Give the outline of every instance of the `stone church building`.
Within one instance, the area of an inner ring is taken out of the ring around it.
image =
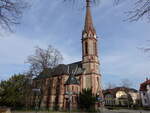
[[[45,74],[45,72],[43,72],[38,76],[39,77],[34,79],[33,86],[35,88],[39,88],[41,89],[40,102],[40,107],[42,108],[46,108],[53,109],[58,106],[58,109],[68,109],[68,102],[71,100],[72,105],[71,105],[73,109],[77,109],[79,107],[78,104],[78,98],[80,91],[82,94],[82,90],[85,89],[90,88],[92,91],[93,95],[99,95],[99,97],[102,97],[101,80],[101,76],[99,68],[100,62],[99,63],[98,49],[98,45],[96,31],[93,25],[91,13],[90,8],[90,4],[89,0],[86,0],[86,10],[85,23],[84,28],[82,32],[82,60],[77,62],[72,63],[67,65],[63,64],[61,64],[54,68],[45,70],[48,74]],[[34,106],[36,102],[36,95],[33,95],[31,100],[31,102]]]

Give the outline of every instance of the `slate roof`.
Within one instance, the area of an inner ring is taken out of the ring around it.
[[[75,62],[70,64],[60,64],[54,68],[50,69],[52,68],[50,68],[43,70],[43,73],[42,71],[36,79],[45,78],[47,78],[53,76],[68,75],[70,75],[68,74],[70,73],[75,72],[73,71],[77,68],[75,67],[78,67],[77,71],[75,75],[77,75],[82,74],[83,70],[82,66],[82,62],[80,60],[79,62]],[[69,73],[68,73],[68,67],[69,65]]]
[[[140,91],[147,91],[147,87],[146,89],[147,85],[150,85],[150,78],[149,80],[147,79],[146,81],[140,84]]]

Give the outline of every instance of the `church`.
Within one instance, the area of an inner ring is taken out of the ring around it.
[[[61,64],[56,67],[52,69],[48,69],[47,71],[48,75],[46,76],[43,74],[34,79],[33,86],[35,88],[40,88],[42,93],[41,92],[40,108],[44,108],[53,109],[57,107],[59,109],[68,109],[68,102],[71,98],[71,103],[72,109],[78,109],[78,99],[79,93],[82,93],[83,89],[91,89],[94,96],[95,95],[99,95],[99,97],[102,97],[101,77],[100,70],[99,66],[100,66],[98,50],[98,41],[95,28],[94,29],[92,18],[90,6],[90,0],[86,0],[86,8],[85,23],[84,28],[82,32],[81,45],[82,43],[82,60],[77,62],[74,62],[70,64]],[[35,105],[36,101],[36,95],[33,95],[31,100],[32,105]]]

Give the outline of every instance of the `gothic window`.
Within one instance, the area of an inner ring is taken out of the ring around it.
[[[72,91],[74,91],[74,86],[72,86]]]
[[[99,85],[99,77],[97,77],[98,87]]]
[[[95,41],[93,45],[94,45],[94,54],[97,55],[97,45]]]
[[[87,56],[88,52],[88,42],[85,42],[85,53]]]

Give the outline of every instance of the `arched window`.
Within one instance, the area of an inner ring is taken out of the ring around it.
[[[72,86],[72,91],[74,91],[74,86]]]
[[[88,42],[85,42],[85,55],[89,54],[88,53]]]
[[[97,44],[98,43],[94,42],[94,53],[97,57]]]

